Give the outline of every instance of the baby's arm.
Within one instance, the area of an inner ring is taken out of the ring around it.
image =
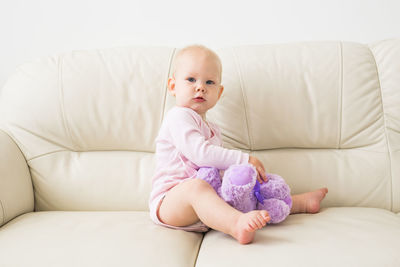
[[[184,156],[195,164],[200,167],[208,166],[209,167],[215,167],[219,169],[227,169],[230,165],[247,163],[249,160],[249,155],[238,150],[227,149],[220,146],[214,145],[207,140],[206,140],[199,127],[195,117],[189,111],[181,110],[175,110],[168,118],[168,130],[174,144],[177,148]]]

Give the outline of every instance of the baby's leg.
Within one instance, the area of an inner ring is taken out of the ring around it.
[[[208,226],[216,230],[223,232],[232,236],[242,244],[250,243],[253,240],[255,231],[263,227],[270,219],[267,212],[263,210],[259,210],[243,213],[233,208],[217,195],[214,189],[206,182],[200,179],[190,179],[172,188],[166,195],[160,206],[158,215],[160,220],[164,223],[174,226],[187,226],[195,223],[200,220]]]
[[[291,214],[300,213],[315,213],[319,212],[320,208],[320,204],[321,202],[325,197],[328,192],[328,188],[322,188],[315,191],[305,193],[292,196],[292,200],[293,204],[290,212]]]

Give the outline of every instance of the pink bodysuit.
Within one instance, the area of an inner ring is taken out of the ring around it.
[[[162,223],[157,216],[157,212],[162,200],[167,192],[173,187],[187,179],[196,178],[197,170],[201,167],[215,167],[222,170],[226,169],[231,165],[248,163],[249,158],[249,154],[236,150],[226,149],[222,147],[221,134],[218,125],[203,120],[200,115],[190,108],[180,107],[173,107],[167,114],[163,122],[156,140],[156,157],[157,163],[155,173],[152,180],[152,189],[149,202],[150,214],[153,221],[158,224],[177,229],[181,229],[189,231],[206,231],[210,229],[201,222],[185,227],[175,227]]]

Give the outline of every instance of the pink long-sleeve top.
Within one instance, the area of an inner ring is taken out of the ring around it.
[[[190,108],[180,107],[174,107],[169,111],[164,119],[158,135],[156,139],[156,169],[152,181],[152,191],[150,197],[150,210],[155,209],[157,204],[167,191],[186,179],[191,178],[195,178],[197,171],[200,167],[215,167],[222,170],[227,169],[230,165],[248,163],[249,155],[238,150],[227,149],[222,147],[222,143],[220,129],[216,124],[209,122],[205,122],[200,115]]]

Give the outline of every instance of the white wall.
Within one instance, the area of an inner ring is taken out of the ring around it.
[[[78,49],[88,49],[139,44],[150,45],[163,45],[177,47],[193,43],[202,43],[213,48],[243,44],[260,43],[276,43],[313,40],[340,40],[366,43],[389,38],[400,38],[400,1],[396,0],[272,0],[256,1],[212,0],[182,1],[174,0],[143,0],[139,1],[117,0],[66,0],[62,1],[52,0],[0,0],[0,89],[17,65],[33,58]]]

